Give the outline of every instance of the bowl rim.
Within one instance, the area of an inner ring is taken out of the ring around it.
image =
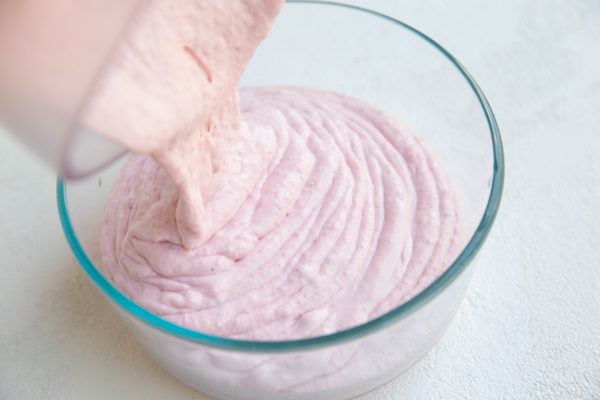
[[[61,224],[68,243],[81,267],[92,281],[110,300],[127,313],[153,328],[187,341],[210,347],[247,352],[265,352],[269,353],[288,352],[320,348],[351,341],[376,332],[408,316],[425,305],[439,294],[463,272],[480,249],[489,233],[498,211],[504,184],[504,153],[498,125],[490,105],[479,86],[471,75],[457,59],[437,42],[420,31],[405,23],[382,13],[369,9],[335,1],[313,0],[287,0],[287,3],[315,4],[345,8],[381,18],[409,31],[430,44],[451,62],[468,83],[477,98],[485,116],[491,138],[493,154],[493,171],[489,198],[481,219],[472,237],[460,254],[447,270],[422,291],[408,301],[378,317],[356,326],[327,335],[291,340],[269,341],[256,341],[232,339],[208,334],[188,329],[170,322],[137,305],[118,290],[98,271],[86,254],[76,235],[70,219],[67,203],[66,184],[62,177],[58,177],[56,189],[58,211]]]

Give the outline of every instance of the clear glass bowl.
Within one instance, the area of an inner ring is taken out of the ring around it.
[[[350,329],[325,336],[289,341],[254,342],[217,337],[177,326],[134,304],[107,281],[96,267],[101,261],[98,241],[105,203],[123,160],[87,179],[68,183],[59,178],[57,188],[59,214],[68,241],[78,262],[93,282],[113,305],[148,352],[167,370],[182,381],[212,396],[225,399],[346,399],[374,389],[408,369],[434,345],[452,320],[463,297],[473,268],[474,257],[483,244],[497,212],[502,191],[504,171],[502,144],[492,110],[476,82],[458,61],[435,41],[413,28],[386,15],[345,4],[321,1],[288,1],[269,38],[260,48],[243,78],[243,85],[275,84],[308,86],[333,90],[362,99],[382,109],[420,134],[439,156],[458,187],[466,213],[466,222],[470,235],[464,249],[448,270],[414,298],[378,318]]]

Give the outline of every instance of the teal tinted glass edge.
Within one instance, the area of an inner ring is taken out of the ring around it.
[[[308,4],[316,4],[346,8],[382,18],[412,32],[427,42],[444,55],[458,70],[465,79],[478,99],[485,116],[490,133],[493,149],[493,173],[490,193],[486,207],[477,229],[463,251],[445,272],[424,290],[408,301],[377,318],[360,325],[328,335],[303,339],[283,341],[246,341],[215,336],[187,329],[165,320],[132,302],[103,277],[87,256],[77,238],[70,220],[67,204],[65,181],[59,177],[57,181],[57,202],[60,221],[67,240],[77,260],[88,276],[107,297],[128,313],[152,327],[185,340],[212,347],[247,352],[289,352],[320,348],[360,338],[390,325],[414,312],[455,280],[479,251],[489,232],[497,214],[504,183],[504,153],[498,126],[490,105],[480,88],[471,75],[457,59],[437,42],[418,30],[400,21],[381,13],[360,7],[330,1],[310,0],[288,0],[287,3]]]

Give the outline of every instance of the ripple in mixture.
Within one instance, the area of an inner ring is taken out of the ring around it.
[[[461,211],[453,184],[422,140],[387,116],[363,102],[336,93],[297,88],[269,87],[240,90],[241,128],[236,142],[231,145],[238,157],[232,157],[221,187],[204,200],[203,209],[213,234],[199,246],[187,251],[177,234],[176,219],[177,188],[161,167],[148,155],[131,156],[121,172],[109,199],[102,233],[103,273],[128,297],[150,311],[187,328],[221,336],[259,340],[289,339],[322,335],[363,323],[401,304],[428,285],[447,268],[461,250],[462,238]]]

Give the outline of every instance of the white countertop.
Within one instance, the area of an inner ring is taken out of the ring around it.
[[[418,27],[442,43],[463,62],[479,82],[496,112],[505,144],[507,170],[505,194],[498,219],[480,255],[479,265],[460,313],[441,342],[409,372],[379,390],[365,396],[363,400],[416,399],[600,399],[600,2],[593,0],[432,1],[397,2],[389,0],[355,2],[386,12]],[[153,364],[78,268],[63,237],[56,212],[54,175],[5,134],[0,137],[0,400],[87,399],[201,400],[206,398],[176,381]]]

